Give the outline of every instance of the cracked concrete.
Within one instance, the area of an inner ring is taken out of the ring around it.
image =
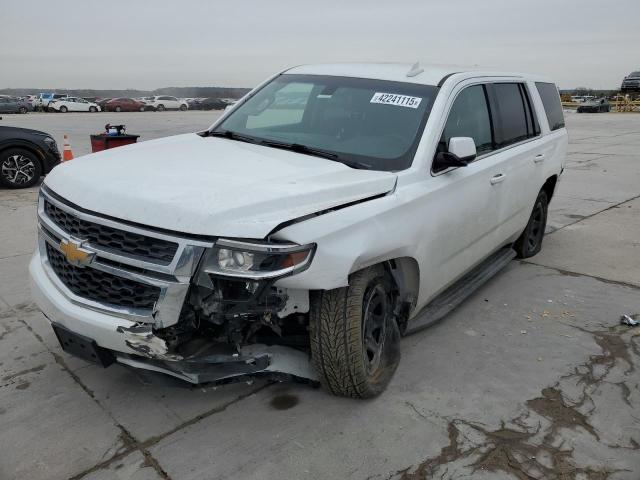
[[[640,115],[566,115],[571,140],[565,173],[550,208],[549,231],[541,254],[525,262],[513,262],[439,325],[403,340],[403,359],[389,389],[376,400],[361,402],[327,396],[326,392],[298,385],[257,382],[213,388],[188,388],[174,381],[152,382],[117,364],[104,371],[62,352],[48,324],[29,299],[26,267],[35,237],[35,191],[0,191],[0,273],[0,479],[152,480],[165,479],[285,478],[460,479],[637,480],[640,476],[640,328],[617,326],[620,315],[640,313],[640,214],[640,154]],[[50,131],[58,138],[68,131],[76,155],[88,151],[88,136],[107,122],[128,124],[129,130],[151,138],[168,134],[168,119],[174,120],[172,134],[208,127],[216,115],[208,112],[167,113],[162,115],[126,114],[91,117],[97,124],[85,124],[83,115],[46,115],[6,116],[7,123]]]

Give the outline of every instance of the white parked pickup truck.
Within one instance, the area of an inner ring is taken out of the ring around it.
[[[39,244],[30,265],[33,296],[50,322],[65,351],[105,366],[115,362],[178,377],[192,383],[217,382],[262,375],[320,383],[334,394],[360,398],[375,396],[387,386],[400,360],[400,337],[437,322],[513,258],[534,256],[542,246],[548,208],[564,166],[567,138],[558,91],[550,80],[530,75],[431,68],[400,64],[342,64],[295,67],[276,75],[250,92],[206,131],[149,141],[81,157],[56,167],[44,180],[38,204]]]

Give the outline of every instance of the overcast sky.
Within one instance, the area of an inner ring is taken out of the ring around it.
[[[306,63],[356,61],[396,61],[474,65],[543,74],[555,79],[561,89],[582,86],[594,88],[618,88],[623,76],[640,68],[640,0],[398,0],[390,1],[362,0],[236,0],[230,1],[176,0],[0,0],[0,87],[113,88],[151,89],[168,86],[251,86],[283,67]]]

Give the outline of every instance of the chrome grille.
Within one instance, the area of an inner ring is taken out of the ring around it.
[[[213,240],[189,238],[177,234],[165,233],[147,227],[127,224],[120,221],[81,210],[62,199],[44,184],[41,188],[38,204],[39,232],[38,243],[43,266],[54,285],[73,303],[97,310],[138,322],[151,323],[157,328],[165,328],[177,322],[191,281],[203,252],[213,245]],[[93,259],[83,266],[76,266],[67,261],[68,252],[61,246],[62,241],[71,242],[94,254]]]
[[[138,234],[83,220],[57,207],[47,200],[44,201],[44,210],[48,217],[58,226],[73,237],[85,240],[92,244],[121,254],[134,256],[165,264],[171,263],[178,249],[178,244],[170,241]]]
[[[152,309],[160,294],[160,288],[155,286],[141,283],[92,268],[83,268],[72,265],[65,259],[64,255],[47,243],[46,247],[48,260],[54,272],[67,288],[80,297],[120,307],[139,309]]]

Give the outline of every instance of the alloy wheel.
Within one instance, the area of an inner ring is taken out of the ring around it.
[[[22,185],[27,183],[32,180],[35,174],[35,165],[32,159],[23,155],[13,155],[6,158],[3,162],[0,168],[0,172],[5,179],[12,184],[17,185]]]
[[[377,283],[370,287],[365,295],[363,303],[363,325],[362,330],[363,340],[363,359],[368,376],[374,374],[380,365],[384,349],[384,345],[387,332],[387,323],[389,312],[389,301],[384,287],[381,283]]]
[[[531,221],[530,225],[529,234],[527,238],[527,246],[529,251],[535,251],[542,237],[545,222],[544,221],[544,216],[543,207],[541,203],[537,203],[531,217]]]

